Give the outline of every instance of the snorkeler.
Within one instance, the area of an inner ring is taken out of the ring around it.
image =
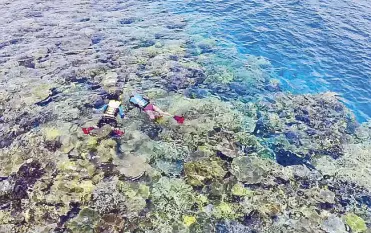
[[[122,120],[125,116],[121,103],[120,99],[119,101],[120,95],[120,91],[115,92],[108,95],[109,102],[99,109],[99,110],[103,111],[103,115],[95,127],[82,128],[84,134],[90,134],[92,130],[96,129],[101,128],[105,125],[110,125],[112,129],[112,133],[116,136],[121,136],[125,133],[124,132],[118,129],[117,126],[117,122],[116,118],[119,114]]]
[[[134,94],[130,96],[129,102],[135,106],[136,107],[143,111],[148,115],[151,120],[155,120],[164,116],[169,116],[174,118],[179,124],[183,124],[184,120],[184,117],[180,116],[175,116],[167,112],[163,111],[158,107],[155,105],[151,103],[149,99],[138,94]]]

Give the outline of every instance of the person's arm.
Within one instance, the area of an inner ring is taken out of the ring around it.
[[[96,109],[99,111],[105,111],[107,109],[108,105],[106,104],[104,105],[100,108]]]
[[[120,104],[119,109],[119,114],[122,119],[125,117],[124,110],[123,112],[123,108]]]

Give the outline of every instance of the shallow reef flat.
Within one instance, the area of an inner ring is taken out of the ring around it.
[[[38,233],[55,232],[81,233],[106,232],[210,232],[314,233],[371,232],[371,123],[358,124],[353,115],[334,93],[295,95],[285,92],[271,74],[273,69],[266,59],[254,56],[233,60],[233,52],[220,45],[217,39],[191,33],[192,20],[167,12],[160,1],[14,1],[2,1],[0,7],[2,36],[0,44],[0,232]],[[123,89],[123,104],[128,117],[118,123],[126,133],[122,138],[110,138],[105,128],[94,136],[82,134],[81,127],[95,125],[101,115],[95,109],[103,105],[108,92],[116,88]],[[144,93],[163,109],[185,117],[185,124],[178,124],[172,119],[151,122],[143,113],[128,106],[128,98],[133,91]]]

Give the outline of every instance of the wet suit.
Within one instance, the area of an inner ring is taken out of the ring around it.
[[[123,135],[125,133],[117,128],[117,122],[116,118],[118,114],[123,119],[125,115],[120,101],[116,100],[110,100],[108,104],[106,104],[99,109],[103,111],[103,115],[99,121],[96,127],[91,127],[82,129],[85,134],[89,134],[94,129],[103,127],[105,125],[109,125],[114,128],[113,129],[113,133],[119,136]]]
[[[108,124],[115,128],[117,127],[117,122],[116,118],[118,114],[119,114],[121,118],[124,118],[125,115],[120,101],[114,100],[110,100],[109,103],[101,107],[100,110],[102,110],[104,112],[102,117],[99,121],[97,125],[100,128],[104,125]]]
[[[164,115],[171,116],[180,124],[183,124],[184,120],[184,117],[180,116],[172,116],[170,113],[164,112],[156,106],[153,104],[151,104],[149,99],[142,96],[138,94],[133,94],[135,95],[130,96],[129,102],[141,110],[142,110],[148,114],[152,120],[154,120],[160,118]]]
[[[153,108],[153,104],[150,104],[150,103],[149,99],[142,96],[138,94],[137,94],[130,96],[129,102],[135,106],[136,107],[144,111],[151,110],[149,111],[154,111]]]

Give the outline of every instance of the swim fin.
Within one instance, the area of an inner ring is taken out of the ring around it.
[[[94,129],[96,128],[92,127],[89,127],[87,128],[82,128],[83,133],[86,134],[90,134],[90,132]]]
[[[119,137],[125,134],[125,132],[117,129],[116,129],[112,131],[115,135],[119,136]]]
[[[179,124],[183,124],[185,119],[183,116],[175,116],[173,117]]]

